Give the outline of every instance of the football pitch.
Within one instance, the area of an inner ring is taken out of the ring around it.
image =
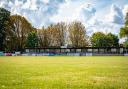
[[[0,89],[128,89],[128,57],[118,56],[120,57],[110,57],[103,56],[105,57],[0,57]]]

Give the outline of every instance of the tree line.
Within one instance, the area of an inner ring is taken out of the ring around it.
[[[34,28],[23,16],[17,15],[11,15],[11,13],[7,10],[3,8],[0,8],[0,50],[3,51],[23,51],[26,47],[29,48],[33,48],[37,47],[41,48],[48,47],[60,47],[64,46],[71,47],[90,47],[88,46],[97,47],[119,47],[119,37],[116,35],[111,33],[105,34],[101,32],[99,32],[93,33],[93,34],[90,38],[87,34],[85,26],[80,22],[79,21],[75,21],[68,24],[63,22],[55,24],[52,24],[46,28],[44,27],[41,29]],[[125,26],[121,28],[120,34],[119,34],[121,38],[124,37],[126,37],[127,39],[124,44],[126,46],[128,46],[128,21],[127,19],[126,22]]]

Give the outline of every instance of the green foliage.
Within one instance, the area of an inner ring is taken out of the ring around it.
[[[91,42],[93,47],[118,47],[119,45],[118,41],[119,42],[118,36],[115,35],[111,33],[107,34],[107,35],[101,32],[96,32],[98,33],[94,33],[91,38]]]
[[[93,47],[103,47],[107,45],[104,43],[106,43],[105,40],[106,42],[105,34],[104,34],[100,32],[96,32],[98,33],[94,33],[91,38],[91,42]]]
[[[128,21],[128,11],[126,14],[125,20]]]
[[[14,47],[16,51],[23,51],[26,45],[26,40],[29,32],[35,31],[34,30],[34,29],[31,25],[26,19],[26,18],[23,17],[19,15],[14,15],[10,16],[10,21],[12,28],[11,28],[9,32],[8,30],[8,37],[9,41],[7,42],[6,43],[8,48],[9,46],[9,49],[13,49],[14,51]],[[14,43],[15,42],[15,44],[11,44]]]
[[[127,31],[125,27],[122,27],[120,30],[120,38],[126,37],[128,35]]]
[[[128,19],[127,21],[126,19],[125,26],[120,29],[120,38],[127,37],[128,40]]]
[[[4,41],[6,37],[6,33],[7,27],[9,22],[10,12],[3,8],[0,8],[0,50],[4,50]]]
[[[107,34],[106,36],[108,40],[108,42],[107,42],[110,47],[118,47],[119,45],[119,40],[118,36],[115,35],[111,33]]]
[[[37,33],[35,32],[30,32],[28,35],[27,40],[26,44],[27,42],[26,46],[30,48],[34,48],[38,46],[38,40]]]
[[[126,42],[125,40],[124,45],[126,47],[128,47],[128,19],[126,19],[125,26],[120,29],[120,35],[119,33],[121,39],[122,38],[126,38]]]
[[[124,44],[125,47],[128,47],[128,41],[125,41]]]
[[[128,20],[126,20],[125,25],[126,28],[128,25]]]

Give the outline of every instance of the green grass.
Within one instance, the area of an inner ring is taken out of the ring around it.
[[[0,57],[0,89],[128,89],[128,57]]]

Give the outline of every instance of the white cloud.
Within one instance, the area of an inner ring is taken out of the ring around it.
[[[117,36],[120,30],[120,27],[123,25],[113,23],[107,22],[106,21],[101,19],[97,19],[97,17],[93,17],[86,26],[87,26],[87,31],[89,32],[89,36],[90,35],[95,32],[102,32],[107,33],[112,32],[110,33],[117,34]]]
[[[0,0],[0,7],[3,7],[11,11],[13,15],[14,14],[17,14],[25,16],[35,27],[41,28],[42,26],[46,26],[52,23],[55,23],[63,21],[66,22],[71,22],[75,20],[78,20],[82,22],[85,26],[87,30],[88,34],[92,34],[92,33],[97,31],[101,31],[105,33],[111,32],[114,33],[118,33],[120,28],[123,24],[124,20],[123,21],[123,16],[127,11],[128,5],[125,5],[125,6],[123,10],[117,6],[113,5],[112,6],[108,5],[107,8],[107,13],[105,8],[101,10],[101,8],[97,10],[96,9],[98,5],[94,5],[94,3],[89,0]],[[110,10],[108,9],[110,6]],[[104,12],[101,11],[105,10]],[[94,0],[95,2],[97,1],[95,0]]]
[[[37,4],[36,1],[38,0],[27,0],[21,8],[24,9],[35,10],[39,9],[37,8]]]
[[[82,5],[81,6],[77,11],[77,13],[76,18],[82,22],[85,23],[91,19],[95,14],[96,13],[96,9],[90,4],[88,3],[86,3]]]
[[[123,14],[125,18],[126,14],[127,12],[128,14],[128,5],[125,5],[123,9]]]
[[[123,15],[122,9],[115,5],[112,5],[110,11],[111,12],[107,15],[106,16],[106,21],[110,22],[110,23],[123,24],[124,24]]]
[[[100,31],[105,33],[109,33],[110,32],[114,34],[117,34],[117,36],[119,32],[121,27],[124,25],[124,21],[123,16],[122,9],[114,5],[112,5],[108,14],[107,13],[107,12],[103,14],[107,14],[101,17],[101,18],[97,16],[96,15],[91,18],[86,24],[87,30],[90,35],[94,32]]]
[[[53,0],[55,1],[51,0],[0,0],[0,7],[2,7],[7,9],[12,12],[11,13],[12,15],[16,14],[25,16],[34,26],[40,28],[44,25],[46,25],[44,26],[51,24],[49,23],[53,23],[50,21],[50,17],[51,17],[55,14],[56,14],[60,4],[65,2],[63,1],[65,0]]]
[[[84,3],[83,5],[83,3],[79,3],[71,1],[65,1],[67,2],[60,6],[60,7],[57,14],[56,14],[50,19],[54,22],[61,22],[62,21],[67,22],[71,22],[75,20],[81,21],[82,22],[86,22],[87,21],[95,14],[96,10],[93,6],[92,8],[92,5],[88,3]]]
[[[51,21],[55,22],[55,23],[63,21],[66,22],[71,22],[75,20],[81,21],[85,26],[89,35],[90,35],[94,32],[100,31],[106,33],[107,33],[111,32],[115,34],[119,33],[120,27],[122,27],[122,26],[124,22],[123,18],[123,14],[122,9],[116,6],[117,5],[112,5],[110,9],[109,13],[102,13],[106,15],[102,15],[102,17],[98,17],[97,15],[94,15],[98,13],[97,12],[95,8],[94,8],[92,4],[86,3],[82,4],[84,3],[78,5],[78,4],[77,2],[77,6],[75,2],[68,1],[70,2],[67,1],[67,2],[62,5],[59,10],[57,14],[54,15],[51,19]]]
[[[46,4],[48,4],[50,1],[51,0],[41,0]]]

